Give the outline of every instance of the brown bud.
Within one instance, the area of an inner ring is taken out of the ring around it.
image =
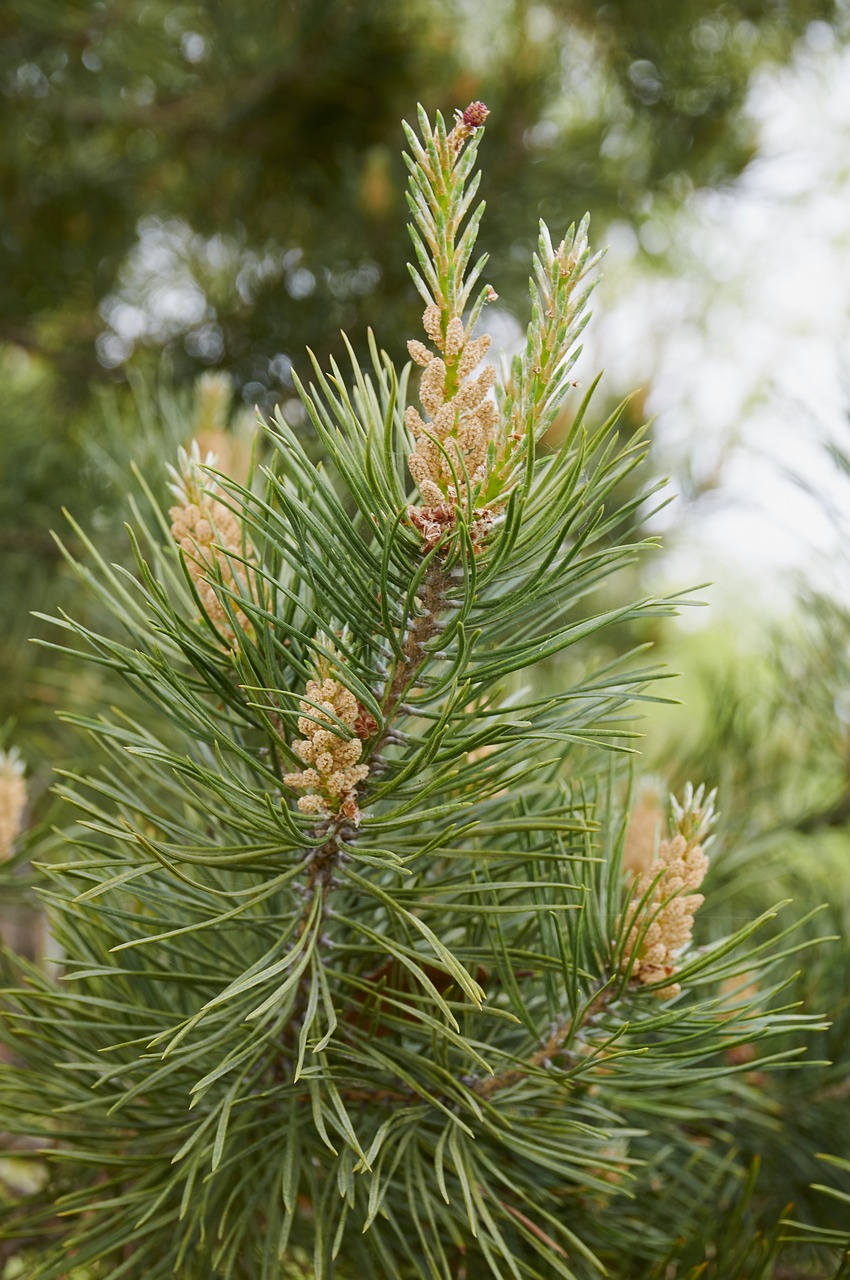
[[[376,720],[360,702],[358,702],[358,714],[353,726],[356,736],[361,739],[367,739],[374,736],[378,728],[378,724]]]

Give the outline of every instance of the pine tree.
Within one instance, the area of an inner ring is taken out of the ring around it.
[[[611,662],[604,631],[671,610],[671,600],[602,605],[602,587],[642,549],[632,533],[647,494],[617,499],[644,454],[640,438],[618,439],[617,415],[595,427],[571,377],[594,273],[586,220],[556,243],[541,225],[526,346],[498,376],[479,322],[493,293],[473,252],[482,214],[475,163],[487,109],[473,102],[448,129],[441,116],[407,132],[415,283],[424,303],[424,338],[408,345],[421,376],[417,395],[372,341],[370,369],[315,371],[315,385],[299,389],[323,455],[320,461],[280,416],[263,431],[271,461],[240,483],[197,448],[178,454],[167,513],[145,480],[129,515],[137,573],[111,569],[92,542],[78,575],[115,617],[105,635],[61,616],[69,647],[123,681],[135,703],[73,717],[101,751],[101,770],[67,776],[60,790],[79,813],[60,858],[42,867],[42,891],[63,965],[58,977],[9,959],[3,1034],[12,1059],[0,1075],[0,1126],[39,1173],[1,1230],[32,1278],[231,1280],[526,1277],[770,1276],[779,1243],[746,1216],[753,1174],[737,1156],[735,1129],[764,1113],[754,1076],[800,1052],[814,1020],[793,1010],[780,962],[798,946],[785,930],[757,937],[770,912],[730,934],[693,946],[710,846],[714,798],[690,787],[670,809],[628,818],[635,714],[655,675],[638,650]],[[544,439],[557,414],[571,419],[556,451]]]

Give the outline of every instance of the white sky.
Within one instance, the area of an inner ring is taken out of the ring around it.
[[[722,192],[695,192],[668,222],[651,222],[642,230],[649,248],[670,245],[670,276],[636,264],[634,233],[628,227],[614,227],[581,367],[584,377],[604,365],[609,388],[651,387],[646,412],[655,415],[661,465],[673,472],[675,489],[712,480],[716,487],[694,505],[673,504],[676,539],[664,570],[679,583],[711,578],[730,584],[716,599],[746,589],[748,599],[779,603],[796,566],[811,575],[824,556],[835,558],[836,524],[783,473],[796,472],[849,509],[845,533],[850,534],[850,482],[840,487],[818,441],[827,434],[850,446],[850,93],[850,49],[834,48],[829,27],[814,23],[792,68],[762,76],[753,87],[748,108],[759,129],[759,153],[737,182]]]

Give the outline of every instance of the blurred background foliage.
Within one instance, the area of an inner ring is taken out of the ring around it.
[[[648,266],[664,269],[663,254],[641,230],[670,216],[698,188],[723,187],[740,174],[754,153],[753,125],[743,108],[754,79],[766,66],[787,62],[815,23],[846,41],[850,11],[841,0],[640,1],[414,0],[254,0],[243,6],[120,0],[93,3],[8,0],[0,8],[0,558],[0,743],[15,741],[28,761],[34,840],[53,818],[50,769],[80,755],[54,711],[113,696],[26,640],[51,631],[30,613],[65,608],[81,619],[95,606],[65,567],[50,529],[81,550],[60,509],[72,510],[108,560],[128,558],[124,521],[133,461],[159,496],[164,494],[164,463],[197,431],[236,474],[244,464],[254,404],[299,418],[292,374],[307,374],[306,346],[322,361],[341,355],[340,328],[364,352],[368,325],[397,362],[405,360],[404,339],[419,332],[419,306],[408,276],[400,117],[483,99],[491,109],[484,151],[485,240],[504,315],[523,317],[537,217],[558,229],[589,208],[598,245],[612,223],[631,225]],[[824,946],[793,992],[813,1012],[830,1011],[834,1026],[810,1052],[831,1065],[778,1074],[766,1085],[763,1128],[740,1136],[745,1157],[764,1157],[749,1209],[753,1239],[774,1228],[776,1203],[794,1200],[794,1215],[840,1232],[846,1206],[808,1191],[814,1180],[850,1189],[850,1173],[821,1168],[815,1153],[836,1150],[850,1095],[850,997],[846,985],[850,930],[850,615],[844,603],[800,585],[795,610],[776,627],[709,627],[660,639],[683,676],[674,691],[687,707],[654,706],[647,715],[647,753],[662,791],[690,778],[720,785],[724,820],[708,898],[719,929],[789,897],[798,911],[829,904],[806,928],[845,941]],[[671,1276],[703,1274],[704,1259],[691,1241]],[[820,1263],[795,1254],[800,1270],[757,1274],[826,1276]],[[642,396],[626,410],[627,429],[641,421]],[[838,571],[850,600],[850,558]],[[850,473],[848,460],[834,450],[837,473]],[[617,636],[620,645],[659,636]]]
[[[43,681],[32,682],[28,613],[62,597],[57,550],[48,531],[62,526],[61,506],[83,515],[102,538],[119,529],[126,479],[104,458],[157,461],[174,441],[159,438],[156,412],[141,423],[130,384],[134,373],[181,389],[204,368],[229,372],[239,405],[298,412],[291,372],[306,373],[306,346],[322,360],[341,353],[341,327],[363,352],[368,324],[395,359],[404,359],[404,338],[418,329],[418,304],[404,266],[407,255],[400,121],[419,101],[448,111],[478,96],[490,105],[483,192],[489,205],[486,235],[505,314],[522,311],[537,217],[557,228],[589,208],[598,244],[613,220],[640,227],[680,204],[694,188],[727,183],[753,154],[752,125],[741,110],[753,78],[763,66],[788,59],[812,22],[842,29],[847,13],[838,0],[742,0],[738,3],[489,0],[485,6],[460,0],[287,0],[254,0],[247,6],[120,0],[90,4],[10,0],[0,10],[0,363],[5,388],[0,407],[0,631],[5,679],[0,697],[0,717],[31,718],[53,698]]]
[[[658,201],[679,200],[692,185],[718,184],[739,171],[752,151],[740,110],[753,73],[768,59],[786,59],[812,20],[837,20],[835,0],[707,5],[696,0],[613,3],[432,0],[371,0],[256,0],[244,7],[131,0],[59,6],[11,0],[0,15],[4,227],[0,281],[0,337],[47,359],[59,372],[67,396],[85,396],[91,380],[121,366],[137,347],[169,352],[178,376],[214,364],[230,368],[251,400],[287,387],[287,363],[303,360],[303,349],[338,350],[340,326],[359,339],[367,319],[394,338],[412,329],[416,307],[403,265],[407,255],[399,122],[419,99],[433,109],[483,97],[491,108],[485,194],[492,192],[487,235],[510,306],[522,301],[537,214],[557,225],[587,206],[601,225],[614,216],[640,222]]]

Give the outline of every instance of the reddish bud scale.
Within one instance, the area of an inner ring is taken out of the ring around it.
[[[364,740],[374,736],[378,728],[378,724],[375,718],[366,709],[358,700],[358,714],[353,726],[354,731],[357,737]]]
[[[483,126],[490,111],[482,101],[474,101],[467,106],[462,115],[462,120],[463,124],[470,128],[477,128]]]

